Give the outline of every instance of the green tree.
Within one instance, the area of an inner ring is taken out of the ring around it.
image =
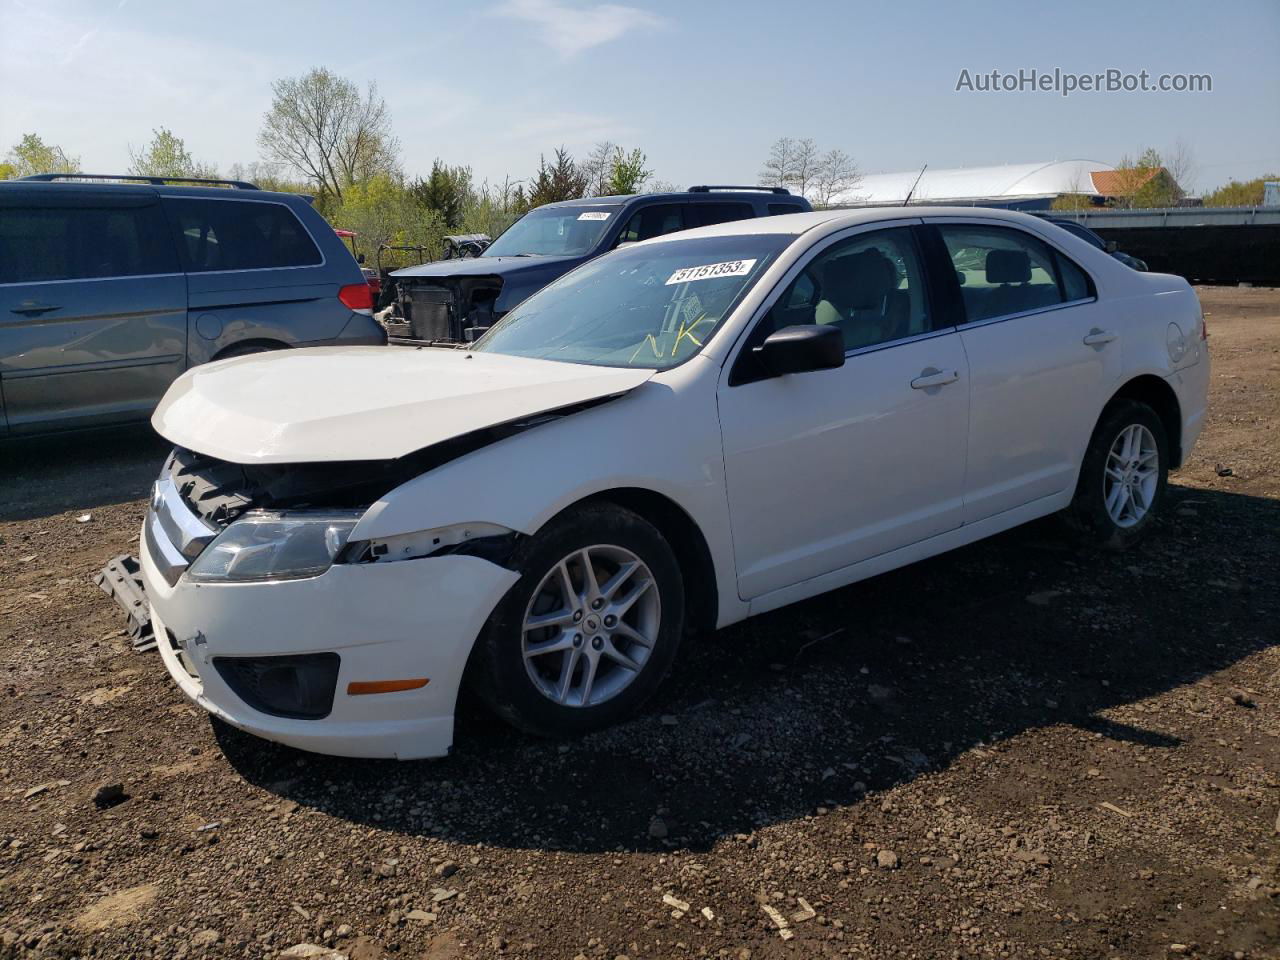
[[[379,174],[348,186],[330,214],[330,219],[334,226],[351,230],[359,234],[355,245],[371,262],[383,244],[417,244],[428,248],[432,257],[438,255],[446,228],[438,213],[423,206],[403,183],[388,174]]]
[[[544,157],[540,157],[539,169],[530,185],[528,193],[528,203],[530,207],[536,207],[544,204],[583,197],[586,193],[587,183],[586,177],[574,162],[572,157],[564,147],[560,147],[555,152],[554,162],[548,167]]]
[[[281,164],[315,185],[321,194],[332,194],[340,201],[346,188],[378,175],[397,176],[399,143],[392,134],[390,117],[384,100],[377,94],[376,84],[370,83],[363,94],[354,83],[323,68],[315,68],[302,77],[281,79],[272,84],[273,99],[259,134],[259,143],[269,159]]]
[[[20,141],[10,150],[7,159],[14,169],[13,176],[18,177],[44,173],[71,173],[79,170],[80,158],[68,156],[60,146],[46,143],[35,133],[23,134]]]
[[[416,201],[428,209],[436,212],[444,225],[449,228],[457,228],[462,222],[465,210],[472,197],[472,173],[469,167],[461,166],[451,167],[436,159],[427,178],[420,178],[409,187]]]
[[[617,148],[613,157],[608,180],[604,185],[601,195],[623,195],[639,193],[642,189],[644,184],[652,175],[653,171],[645,168],[646,156],[639,148],[633,149],[629,154],[624,154],[621,148]]]
[[[1164,166],[1160,153],[1153,148],[1145,148],[1135,161],[1126,154],[1116,166],[1118,187],[1112,205],[1123,208],[1149,208],[1175,206],[1184,195],[1183,190]]]
[[[16,178],[17,174],[17,168],[14,164],[7,162],[0,162],[0,180],[7,180]]]
[[[1263,200],[1265,183],[1280,180],[1280,176],[1272,174],[1242,182],[1232,180],[1204,196],[1203,201],[1205,207],[1261,206]]]
[[[180,178],[184,177],[215,178],[219,175],[215,165],[194,161],[183,140],[166,128],[162,127],[153,130],[153,138],[145,147],[137,151],[130,147],[129,151],[131,163],[129,173],[139,176]]]

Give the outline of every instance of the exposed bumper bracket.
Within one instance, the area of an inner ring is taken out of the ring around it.
[[[136,652],[144,652],[157,648],[138,558],[131,555],[121,555],[112,559],[94,578],[94,582],[123,609],[126,615],[126,624],[132,645]]]

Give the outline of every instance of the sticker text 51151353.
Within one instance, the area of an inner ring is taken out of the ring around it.
[[[666,285],[723,277],[741,276],[749,274],[757,260],[753,258],[682,268],[674,272],[666,281]]]

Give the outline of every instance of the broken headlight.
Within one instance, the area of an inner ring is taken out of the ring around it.
[[[194,561],[186,574],[193,580],[211,582],[231,582],[302,578],[316,576],[328,570],[344,547],[363,511],[338,512],[248,513],[229,525]]]

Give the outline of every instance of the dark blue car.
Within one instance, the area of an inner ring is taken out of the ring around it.
[[[434,262],[400,270],[390,274],[398,289],[398,309],[414,341],[471,341],[521,301],[574,268],[621,245],[685,229],[750,218],[810,211],[809,201],[782,188],[695,186],[684,192],[586,198],[544,205],[529,212],[502,234],[479,257]]]

